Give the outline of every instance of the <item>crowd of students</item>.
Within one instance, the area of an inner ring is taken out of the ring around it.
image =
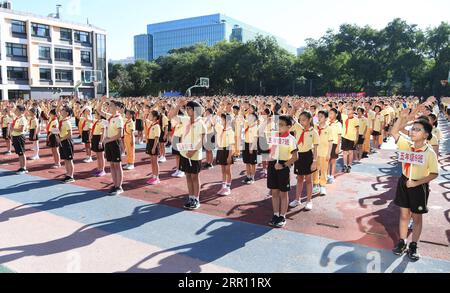
[[[166,162],[166,147],[171,146],[177,168],[172,177],[186,177],[188,196],[184,209],[195,210],[200,208],[201,187],[199,174],[216,166],[221,167],[222,185],[218,195],[232,196],[232,169],[236,160],[243,160],[246,173],[243,183],[250,185],[259,180],[266,180],[272,196],[273,217],[268,224],[279,229],[285,226],[288,209],[300,206],[310,212],[313,208],[313,194],[327,196],[327,186],[335,182],[337,171],[337,158],[343,157],[343,173],[351,173],[353,165],[374,153],[392,136],[401,150],[427,153],[426,166],[410,166],[403,164],[403,176],[399,182],[395,203],[401,208],[400,233],[401,240],[393,252],[400,255],[407,251],[411,259],[418,260],[417,246],[422,228],[422,215],[428,211],[429,182],[435,179],[438,173],[437,156],[442,135],[437,125],[440,113],[450,116],[449,99],[445,98],[439,104],[434,97],[425,100],[415,97],[334,98],[290,97],[210,97],[166,99],[153,97],[83,100],[67,98],[57,100],[1,102],[0,124],[2,128],[4,155],[9,157],[13,149],[20,159],[17,174],[28,174],[24,135],[29,134],[33,152],[29,160],[39,160],[39,134],[45,134],[46,146],[51,149],[55,168],[60,168],[63,160],[66,173],[63,183],[75,182],[73,129],[71,122],[73,117],[86,154],[83,164],[96,164],[93,176],[105,177],[105,160],[110,164],[112,184],[109,195],[118,195],[124,192],[122,185],[124,172],[135,169],[136,145],[146,143],[145,153],[150,157],[152,174],[147,183],[151,186],[160,184],[160,165]],[[291,168],[297,179],[295,198],[289,203],[289,193],[291,189]],[[413,242],[407,247],[408,222],[414,220]],[[259,158],[261,163],[261,178],[256,177]]]

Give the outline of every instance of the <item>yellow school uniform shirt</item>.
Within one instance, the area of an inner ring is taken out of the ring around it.
[[[257,123],[251,124],[251,125],[246,121],[245,120],[244,127],[245,139],[245,143],[256,143],[256,141],[258,133],[258,127]]]
[[[375,119],[376,113],[374,111],[370,110],[369,112],[368,110],[368,127],[373,130],[373,120]]]
[[[432,133],[433,137],[429,142],[430,145],[433,146],[438,146],[440,141],[442,137],[442,133],[439,128],[434,127]]]
[[[314,146],[319,144],[319,136],[316,130],[312,127],[306,131],[304,131],[304,129],[299,123],[295,123],[293,127],[292,126],[291,131],[295,132],[295,136],[297,148],[299,153],[303,153],[308,152],[312,150]],[[303,133],[303,137],[302,136]],[[303,138],[303,142],[302,141]]]
[[[183,134],[183,127],[181,123],[176,123],[178,122],[174,119],[172,119],[171,122],[174,127],[175,131],[174,129],[174,136],[177,137],[181,137]]]
[[[206,127],[201,117],[197,118],[192,124],[189,117],[178,117],[182,125],[183,129],[182,139],[182,143],[193,144],[194,148],[200,143],[202,143],[202,139],[203,135],[206,135]],[[198,161],[203,159],[202,148],[194,153],[190,160]],[[183,151],[179,153],[184,157],[188,159],[187,155],[188,151]]]
[[[134,135],[135,127],[135,123],[132,119],[125,121],[124,134],[127,136],[132,136]]]
[[[367,129],[368,123],[368,119],[365,117],[361,117],[363,118],[358,118],[359,122],[359,135],[365,135],[365,133]]]
[[[415,152],[421,151],[421,153],[425,155],[425,163],[423,166],[415,165],[410,166],[409,168],[412,168],[412,176],[410,179],[415,180],[419,180],[424,178],[432,174],[439,174],[438,158],[435,152],[430,146],[426,144],[426,145],[418,150],[415,150]],[[412,152],[413,144],[411,141],[403,136],[400,137],[397,143],[398,149],[402,151]],[[406,168],[406,164],[402,164],[403,175],[409,179],[410,174],[410,169]]]
[[[13,118],[11,116],[5,115],[4,117],[3,115],[0,119],[2,121],[1,126],[2,128],[6,128],[11,122],[12,124]]]
[[[292,157],[292,153],[296,151],[297,151],[297,145],[295,137],[290,134],[284,138],[281,134],[281,136],[277,133],[274,137],[284,141],[279,145],[269,145],[271,149],[271,151],[270,156],[272,160],[281,161],[289,161]]]
[[[149,128],[148,135],[148,139],[150,140],[154,139],[155,140],[159,139],[159,138],[161,134],[161,127],[159,123],[155,123],[157,124],[151,124]]]
[[[385,109],[380,112],[382,113],[380,113],[383,118],[383,121],[385,121],[386,125],[390,123],[391,119],[390,118],[390,114],[387,108],[385,108]]]
[[[373,126],[372,126],[373,131],[380,132],[381,132],[382,123],[384,122],[384,116],[380,113],[377,115],[376,113],[372,122]]]
[[[348,140],[356,142],[358,138],[359,133],[358,129],[359,125],[359,119],[354,116],[351,120],[347,115],[343,115],[343,138],[347,139]],[[348,120],[348,125],[347,123]]]
[[[326,127],[322,128],[318,125],[316,125],[316,131],[321,134],[319,134],[319,136],[318,157],[328,157],[329,147],[333,142],[333,136],[332,129],[329,125],[325,125],[325,126]]]
[[[70,119],[66,119],[68,118],[61,120],[60,121],[60,126],[61,124],[60,131],[60,137],[64,137],[68,136],[71,129]],[[72,137],[67,137],[67,139],[70,139]]]
[[[218,148],[227,148],[235,144],[235,135],[233,130],[232,127],[228,126],[227,128],[224,128],[224,126],[220,124],[216,124],[215,126],[216,136],[216,141]]]
[[[36,117],[34,117],[30,119],[29,122],[28,126],[29,130],[33,130],[37,128],[38,120]]]
[[[82,131],[90,131],[92,129],[93,123],[91,120],[84,118],[86,117],[81,117],[80,120],[80,127],[82,127]]]
[[[343,128],[342,123],[336,120],[336,121],[332,122],[334,123],[329,123],[331,130],[332,130],[333,144],[336,144],[336,146],[339,142],[339,136],[342,136],[343,130]]]
[[[125,128],[124,127],[124,121],[121,115],[120,114],[115,116],[109,115],[111,117],[108,119],[107,136],[109,138],[111,138],[120,135],[121,137],[121,129]]]
[[[168,118],[164,115],[163,114],[161,119],[162,123],[162,127],[161,131],[164,131],[164,128],[168,127],[169,122]]]
[[[94,125],[92,129],[91,130],[93,135],[101,135],[103,134],[104,126],[101,119],[94,121]]]
[[[25,116],[21,116],[19,117],[14,119],[13,124],[14,123],[14,129],[12,129],[11,137],[12,136],[20,136],[25,134],[27,129],[27,122],[28,122]],[[16,129],[21,128],[19,127],[23,126],[23,128],[22,132],[15,130]]]

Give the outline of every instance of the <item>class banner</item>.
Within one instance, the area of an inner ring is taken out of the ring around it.
[[[363,98],[367,95],[366,94],[365,92],[356,92],[352,93],[327,93],[326,96],[329,97],[350,97],[359,98]]]

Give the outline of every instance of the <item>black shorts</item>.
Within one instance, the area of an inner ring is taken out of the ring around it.
[[[9,136],[11,135],[7,136],[7,128],[5,127],[6,128],[2,128],[2,135],[3,139],[11,139],[11,136]]]
[[[245,143],[245,147],[243,153],[243,161],[245,164],[256,165],[257,165],[257,150],[253,150],[252,154],[250,154],[250,145],[249,143]]]
[[[231,151],[227,148],[221,148],[217,151],[216,160],[216,165],[225,166],[230,165],[228,162],[229,155]],[[231,165],[234,164],[234,158],[232,157]]]
[[[59,148],[60,156],[62,160],[66,160],[70,161],[73,160],[74,150],[73,143],[71,139],[67,139],[63,141],[61,141],[61,144]]]
[[[365,140],[364,135],[359,135],[357,145],[363,145]]]
[[[275,167],[277,161],[270,161],[268,167],[267,188],[270,189],[275,190],[279,190],[282,192],[289,192],[291,188],[290,181],[290,168],[285,168],[281,170],[276,170]],[[287,163],[284,161],[279,161],[280,164]]]
[[[90,136],[90,131],[82,131],[82,143],[88,144],[86,143],[91,143]]]
[[[258,137],[258,153],[259,155],[266,154],[270,154],[270,148],[267,142],[267,141],[266,137]]]
[[[450,108],[447,108],[446,112],[449,117],[450,115]]]
[[[55,134],[48,133],[47,138],[47,146],[51,148],[55,148],[59,147],[61,143],[59,135],[55,135]]]
[[[159,156],[160,152],[159,148],[158,141],[154,139],[152,139],[148,141],[146,147],[146,154],[154,156]],[[156,143],[156,151],[154,154],[152,151]]]
[[[38,141],[39,139],[38,135],[36,139],[34,138],[36,131],[36,129],[30,129],[29,134],[29,140],[32,141]]]
[[[144,130],[143,121],[142,119],[137,119],[136,122],[136,131],[140,132]]]
[[[75,118],[75,124],[76,128],[79,128],[79,124],[80,120],[79,118]]]
[[[412,213],[417,214],[427,214],[429,211],[427,206],[430,192],[429,184],[425,184],[414,188],[407,188],[406,184],[408,180],[404,175],[398,181],[396,196],[394,203],[401,208],[408,208]]]
[[[23,135],[19,135],[21,136],[13,136],[12,139],[12,143],[15,150],[15,153],[19,156],[23,156],[25,153],[25,136]]]
[[[93,152],[99,153],[104,152],[104,149],[103,144],[101,148],[100,149],[99,144],[101,139],[101,135],[93,135],[92,137],[91,148]]]
[[[311,170],[311,168],[313,161],[313,154],[312,149],[311,151],[302,153],[298,153],[298,159],[295,163],[294,168],[294,173],[297,175],[301,176],[305,176],[313,174],[316,170]]]
[[[372,136],[380,136],[381,134],[381,133],[377,131],[373,131],[372,134]]]
[[[213,133],[208,133],[210,134],[206,134],[206,142],[203,148],[206,151],[212,151],[216,148],[215,143],[215,134]]]
[[[121,155],[120,144],[120,140],[116,140],[108,143],[105,145],[105,153],[107,161],[111,163],[120,163],[121,161]]]
[[[385,132],[389,132],[390,126],[385,126],[384,129]]]
[[[189,159],[184,157],[185,156],[180,156],[180,163],[179,170],[187,174],[199,174],[201,170],[201,161],[197,161],[193,160],[189,161]]]
[[[177,148],[177,144],[181,142],[181,137],[174,136],[172,139],[172,154],[175,155],[180,155],[180,153]]]
[[[331,159],[337,159],[339,158],[339,154],[336,154],[336,151],[338,146],[337,144],[333,144],[332,147],[331,155]]]
[[[167,139],[164,139],[164,134],[165,136],[164,132],[161,132],[161,134],[159,138],[159,143],[167,143]]]
[[[354,150],[355,146],[355,142],[347,139],[346,138],[342,138],[342,143],[341,147],[342,151],[350,151]]]

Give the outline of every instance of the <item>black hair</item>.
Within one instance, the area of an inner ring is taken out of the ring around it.
[[[73,115],[73,111],[72,108],[68,107],[70,106],[66,106],[61,109],[66,112],[67,114],[68,112],[68,116],[71,117]]]
[[[132,117],[132,119],[135,123],[136,119],[136,116],[135,118],[136,114],[135,111],[127,109],[125,112],[125,113],[129,112]]]
[[[341,123],[342,123],[342,116],[340,112],[335,108],[332,108],[330,111],[334,112],[336,115],[336,120]]]
[[[361,111],[362,114],[365,114],[365,109],[363,108],[358,108],[357,111]]]
[[[233,108],[234,110],[238,110],[239,111],[240,110],[240,106],[238,105],[234,105]]]
[[[310,127],[314,127],[313,121],[312,120],[312,116],[310,112],[306,111],[305,111],[301,113],[300,117],[303,116],[310,120],[311,120],[310,125]]]
[[[258,118],[258,115],[255,113],[257,112],[253,113],[250,113],[249,116],[252,115],[250,116],[254,116],[254,117],[257,122]]]
[[[414,124],[419,124],[423,126],[425,132],[428,133],[428,139],[426,140],[430,141],[433,137],[432,133],[433,129],[433,127],[429,121],[430,120],[421,119],[417,119],[419,120],[414,121]]]
[[[19,110],[21,113],[25,112],[25,107],[21,105],[19,105],[16,107],[18,111]]]
[[[51,115],[52,115],[56,116],[57,114],[56,113],[56,109],[52,109],[49,113]]]
[[[291,127],[293,124],[293,118],[291,116],[287,115],[283,115],[279,117],[279,121],[283,121],[285,122],[287,126]]]
[[[151,110],[151,115],[159,120],[160,120],[161,116],[161,113],[159,111],[155,110],[153,110],[152,112]]]
[[[322,110],[318,112],[318,115],[322,114],[322,115],[326,117],[324,118],[328,118],[329,116],[329,115],[328,111]]]
[[[264,111],[264,113],[270,117],[273,115],[271,110],[268,108],[267,107]]]
[[[378,105],[374,107],[374,110],[375,112],[377,107],[380,111],[381,113],[382,109],[379,105]]]
[[[33,114],[36,115],[37,114],[37,110],[35,108],[31,108],[29,111]]]
[[[206,111],[208,112],[212,115],[214,115],[214,110],[212,108],[208,108]]]
[[[438,127],[438,120],[436,115],[434,114],[430,114],[429,117],[431,117],[435,122],[433,124],[434,127]]]
[[[224,125],[227,126],[228,126],[228,122],[229,124],[232,120],[232,118],[230,114],[226,113],[222,113],[221,116],[222,119],[224,119],[226,124]]]
[[[191,101],[187,103],[186,108],[190,108],[194,110],[194,113],[196,117],[201,116],[202,109],[200,104],[194,101]]]

